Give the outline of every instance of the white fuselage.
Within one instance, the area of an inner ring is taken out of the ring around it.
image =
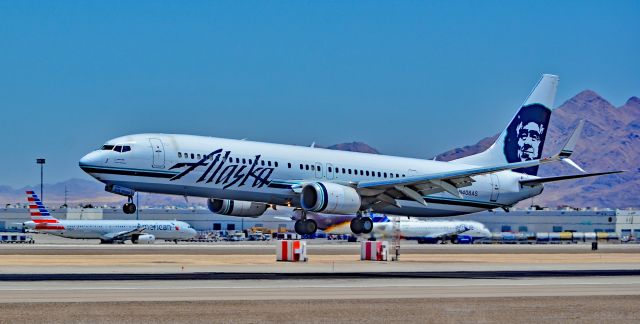
[[[398,217],[397,225],[401,237],[407,239],[414,239],[418,240],[432,238],[447,238],[459,235],[463,235],[478,239],[487,238],[491,237],[491,233],[483,224],[473,221],[427,221],[407,218],[405,217]],[[373,235],[378,238],[392,238],[394,234],[394,221],[380,223],[374,223]],[[390,218],[393,219],[392,215]]]
[[[299,195],[291,189],[291,183],[303,181],[326,181],[344,183],[388,179],[455,170],[469,166],[457,163],[331,150],[325,149],[198,136],[161,134],[137,134],[109,140],[105,145],[107,149],[99,149],[84,156],[79,163],[83,170],[105,184],[125,187],[136,191],[211,198],[239,200],[300,207]],[[426,207],[414,201],[402,200],[399,207],[388,205],[372,208],[377,212],[399,215],[428,217],[457,215],[510,206],[524,199],[540,194],[543,186],[523,187],[517,181],[536,177],[510,171],[502,171],[497,173],[472,177],[474,182],[469,186],[458,189],[463,199],[444,192],[425,196]],[[124,152],[113,151],[113,146],[128,147]]]
[[[440,220],[432,221],[400,216],[388,216],[377,214],[371,214],[370,216],[373,220],[373,230],[370,235],[375,238],[393,238],[397,229],[402,238],[418,240],[434,238],[432,239],[451,237],[457,235],[463,235],[478,239],[487,238],[491,237],[491,233],[484,224],[474,221]],[[318,228],[328,234],[347,235],[353,234],[350,228],[351,220],[357,216],[353,215],[336,215],[312,213],[307,213],[306,217],[313,220],[318,224]],[[291,218],[295,220],[301,219],[300,211],[294,211]]]
[[[192,238],[196,235],[196,231],[187,223],[180,221],[157,221],[135,220],[59,220],[58,223],[38,224],[31,221],[24,224],[26,227],[39,232],[68,238],[81,239],[109,239],[109,234],[133,231],[140,228],[144,228],[143,234],[149,234],[154,235],[156,239],[163,240],[180,240]]]

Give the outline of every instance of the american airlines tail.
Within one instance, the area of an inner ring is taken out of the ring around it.
[[[26,191],[29,208],[31,219],[35,225],[35,229],[64,229],[64,227],[59,220],[53,217],[34,191]]]
[[[540,159],[548,130],[549,121],[556,94],[559,79],[557,75],[544,74],[508,125],[490,147],[483,152],[455,160],[462,163],[481,166],[528,161]],[[516,169],[514,171],[537,176],[538,166],[533,166],[528,168]]]

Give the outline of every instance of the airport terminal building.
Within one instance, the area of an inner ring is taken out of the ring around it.
[[[473,220],[485,224],[490,231],[495,233],[504,232],[561,232],[565,231],[586,232],[614,232],[620,235],[632,235],[640,238],[640,210],[604,209],[568,209],[545,209],[541,210],[525,209],[513,210],[509,212],[497,210],[446,218],[433,218],[433,220],[441,219]],[[256,218],[227,216],[215,214],[204,208],[200,209],[158,208],[142,208],[135,214],[128,215],[123,213],[121,208],[59,208],[50,210],[53,216],[60,219],[87,219],[95,220],[104,219],[177,220],[184,221],[190,224],[198,231],[217,231],[221,230],[240,231],[253,227],[264,227],[280,231],[293,231],[294,222],[288,218],[292,215],[291,208],[280,208],[276,210],[267,210],[264,215]],[[25,205],[10,205],[0,209],[0,231],[21,229],[22,223],[29,220],[29,212]]]

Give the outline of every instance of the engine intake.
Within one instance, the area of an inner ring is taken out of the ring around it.
[[[209,198],[207,201],[207,206],[210,211],[217,214],[234,216],[245,217],[257,217],[262,215],[268,207],[268,204],[254,202],[234,200]]]
[[[318,182],[305,185],[302,190],[301,197],[301,204],[302,208],[308,211],[317,212],[337,214],[354,214],[359,211],[362,203],[361,198],[354,188],[329,182]]]
[[[132,238],[132,243],[135,244],[151,244],[155,242],[155,236],[151,234],[140,234],[138,235],[133,235]]]

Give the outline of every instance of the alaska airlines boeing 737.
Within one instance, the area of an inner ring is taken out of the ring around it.
[[[196,232],[189,224],[179,221],[141,220],[59,220],[53,217],[36,194],[32,191],[26,191],[32,221],[23,223],[24,227],[35,231],[68,238],[81,239],[100,239],[101,243],[122,242],[130,238],[133,244],[143,243],[145,244],[152,243],[157,239],[175,241],[188,239],[195,236]]]
[[[562,160],[578,168],[570,159],[583,123],[579,124],[561,151],[550,157],[541,158],[559,77],[544,74],[515,116],[490,148],[483,152],[449,162],[340,151],[317,148],[198,136],[153,133],[124,136],[107,141],[101,148],[86,155],[78,163],[83,170],[106,185],[106,190],[130,198],[123,208],[125,214],[136,211],[132,198],[136,192],[145,192],[205,197],[210,210],[215,213],[245,217],[258,217],[271,205],[293,206],[311,212],[334,214],[358,214],[350,224],[354,233],[370,233],[373,227],[372,220],[361,212],[372,211],[395,215],[426,217],[459,215],[497,208],[507,209],[520,201],[540,194],[546,182],[613,173],[618,171],[544,178],[536,176],[540,164]],[[317,224],[312,220],[304,218],[295,224],[296,233],[305,234],[316,232]]]

